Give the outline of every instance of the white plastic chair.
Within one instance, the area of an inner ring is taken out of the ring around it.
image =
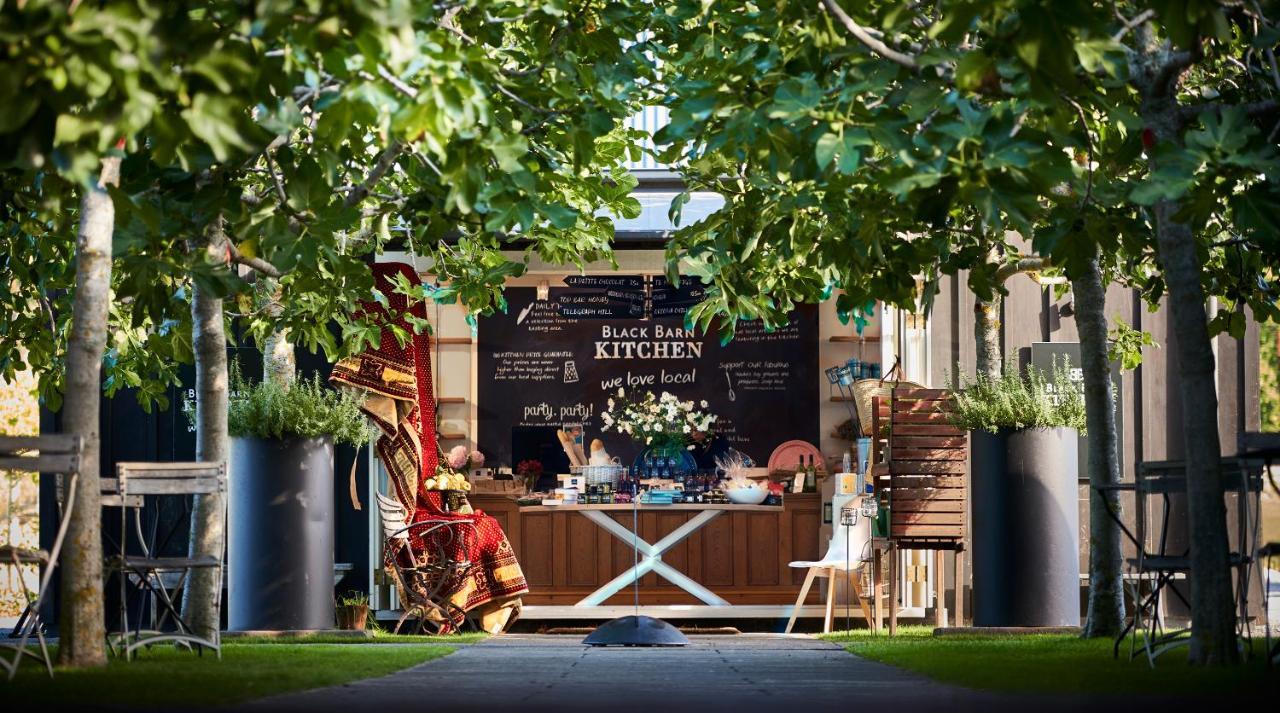
[[[789,567],[808,569],[807,573],[784,633],[790,633],[812,585],[816,578],[824,576],[828,579],[823,632],[831,632],[834,614],[835,584],[838,573],[854,573],[871,560],[870,539],[870,524],[875,515],[867,513],[874,508],[874,496],[859,496],[851,499],[842,509],[850,509],[852,514],[852,524],[842,524],[838,511],[833,526],[833,534],[824,557],[817,561],[794,561],[789,563]],[[868,604],[861,596],[859,582],[855,578],[848,591],[856,600],[869,627],[872,626],[872,616]],[[864,502],[868,504],[867,508],[862,507]]]

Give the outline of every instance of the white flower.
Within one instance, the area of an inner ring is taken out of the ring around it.
[[[652,437],[646,437],[645,443],[647,445],[652,443]]]
[[[691,425],[685,424],[683,427],[683,433],[690,433],[692,430],[690,426]]]
[[[708,408],[709,404],[706,400],[701,400],[699,404],[701,408]]]
[[[625,397],[625,390],[623,387],[619,387],[617,391],[617,395],[620,399]]]
[[[608,409],[612,410],[615,406],[615,402],[613,398],[609,398],[607,401],[607,405]]]

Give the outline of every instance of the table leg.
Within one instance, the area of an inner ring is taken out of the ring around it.
[[[828,580],[827,585],[825,614],[824,619],[824,633],[830,633],[832,628],[834,615],[834,603],[836,591],[836,573],[834,568],[827,568],[826,573]]]
[[[887,605],[889,609],[889,626],[888,631],[890,637],[896,635],[897,625],[897,600],[899,581],[899,551],[891,544],[886,552],[889,559],[889,588]]]
[[[878,633],[883,627],[883,583],[881,569],[883,565],[883,558],[881,549],[877,547],[873,550],[872,573],[872,588],[874,619],[873,632]]]
[[[940,628],[946,626],[945,589],[945,566],[944,551],[935,549],[934,554],[935,614],[935,626]]]
[[[641,556],[639,563],[625,571],[575,605],[580,607],[597,606],[651,571],[661,576],[705,603],[714,606],[729,606],[728,602],[661,560],[661,555],[726,511],[720,510],[704,510],[654,544],[648,543],[604,512],[595,510],[581,510],[582,515],[618,539],[634,546]]]

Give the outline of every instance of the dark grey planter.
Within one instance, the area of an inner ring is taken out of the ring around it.
[[[995,434],[979,430],[971,433],[974,626],[1005,627],[1047,627],[1080,626],[1077,431],[1072,428],[1006,430]]]
[[[334,625],[334,523],[333,446],[330,439],[286,439],[232,438],[228,523],[228,627],[231,631],[332,629]]]

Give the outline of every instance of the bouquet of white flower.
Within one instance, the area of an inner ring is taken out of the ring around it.
[[[687,446],[695,432],[710,433],[717,417],[699,409],[705,409],[708,405],[705,399],[695,406],[693,401],[682,401],[672,394],[664,391],[659,395],[646,391],[637,400],[628,399],[625,389],[619,388],[615,397],[608,398],[607,408],[601,415],[604,430],[612,430],[628,436],[638,443],[658,449]]]

